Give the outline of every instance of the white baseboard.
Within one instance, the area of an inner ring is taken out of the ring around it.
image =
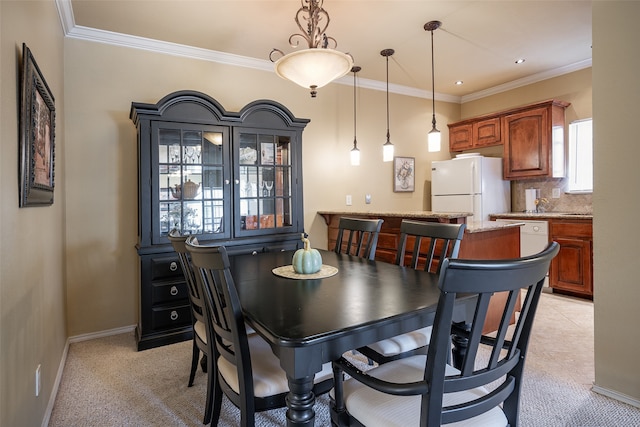
[[[592,391],[605,396],[638,408],[640,408],[640,400],[624,394],[605,388],[598,386],[594,384],[592,387]]]
[[[136,325],[133,325],[104,331],[79,335],[67,338],[54,383],[47,407],[43,418],[42,427],[46,427],[48,426],[59,388],[62,378],[70,344],[72,343],[85,341],[93,339],[127,333],[135,330]]]
[[[80,342],[99,338],[121,334],[130,332],[135,331],[136,325],[127,326],[98,332],[79,335],[74,336],[68,338],[68,342],[71,343]]]

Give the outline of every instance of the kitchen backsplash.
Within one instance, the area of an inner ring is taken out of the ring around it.
[[[511,190],[512,198],[511,203],[513,212],[521,212],[525,211],[525,190],[534,188],[540,190],[540,198],[544,198],[548,201],[539,205],[547,212],[567,212],[585,214],[592,214],[592,193],[580,194],[569,194],[565,193],[568,179],[547,178],[549,179],[544,179],[512,181]],[[552,198],[553,188],[560,188],[560,198]]]

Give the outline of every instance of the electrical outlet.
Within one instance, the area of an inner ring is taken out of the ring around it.
[[[41,365],[39,364],[35,372],[35,396],[38,397],[40,393],[41,381]]]
[[[552,198],[560,198],[561,190],[560,188],[553,188],[552,191]]]
[[[366,194],[365,197],[365,202],[366,204],[370,204],[371,202],[371,196],[370,194]]]
[[[346,195],[346,204],[347,206],[351,206],[352,204],[352,196],[350,195]]]

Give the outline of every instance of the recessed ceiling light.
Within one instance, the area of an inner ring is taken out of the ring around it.
[[[455,82],[455,85],[462,85],[463,83],[463,81],[459,80]]]
[[[522,58],[515,61],[516,64],[520,64],[525,62],[525,60],[526,59]]]

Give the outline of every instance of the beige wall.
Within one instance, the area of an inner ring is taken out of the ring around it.
[[[640,13],[640,2],[615,1],[611,2],[597,2],[593,3],[593,75],[594,135],[594,242],[595,370],[597,387],[618,397],[629,396],[637,402],[640,398],[640,344],[638,328],[640,321],[640,286],[638,282],[638,252],[637,243],[640,239],[640,232],[634,217],[640,210],[640,193],[637,187],[640,177],[638,162],[640,155],[640,142],[634,126],[640,115],[640,92],[636,81],[640,71],[640,58],[637,47],[631,41],[640,39],[640,28],[636,20]]]
[[[0,2],[0,185],[0,245],[0,426],[36,426],[42,423],[54,384],[67,337],[65,329],[64,269],[65,155],[63,61],[63,35],[54,1],[4,1]],[[55,98],[56,113],[55,180],[54,205],[49,207],[18,208],[18,162],[19,72],[23,41],[30,48]],[[42,388],[40,397],[35,397],[35,373],[37,364],[41,364]]]

